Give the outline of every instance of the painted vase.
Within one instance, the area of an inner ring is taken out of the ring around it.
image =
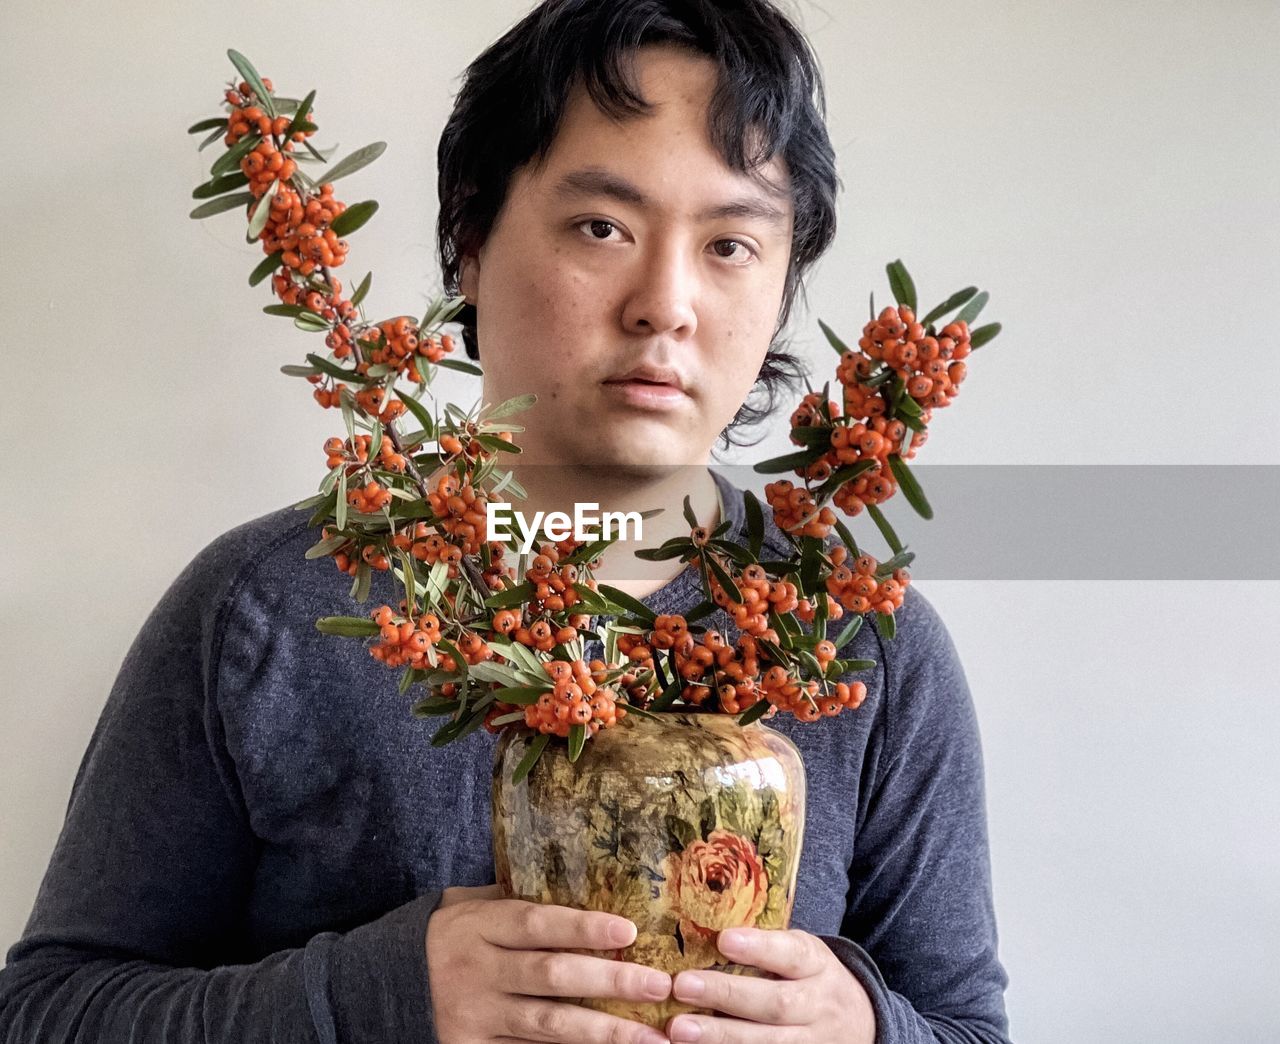
[[[759,721],[742,726],[729,714],[668,712],[649,718],[634,713],[589,738],[577,762],[569,762],[566,744],[554,738],[520,785],[509,781],[533,737],[512,732],[502,734],[495,749],[492,796],[492,828],[496,880],[507,897],[613,913],[634,920],[638,930],[634,944],[612,951],[571,951],[639,963],[672,973],[691,968],[772,977],[759,969],[726,961],[717,948],[718,931],[737,926],[780,929],[789,927],[803,837],[806,780],[801,756],[792,741]],[[712,1012],[671,998],[654,1004],[610,998],[579,998],[580,1004],[662,1029],[673,1014]]]

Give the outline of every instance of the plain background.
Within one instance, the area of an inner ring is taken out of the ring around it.
[[[286,96],[316,88],[320,146],[390,142],[379,162],[339,185],[342,199],[377,198],[381,213],[353,238],[343,284],[375,271],[370,315],[417,313],[440,289],[434,259],[436,144],[465,64],[530,8],[511,0],[434,3],[168,5],[134,2],[0,6],[0,270],[4,276],[5,467],[0,724],[0,947],[19,937],[59,830],[76,768],[125,652],[146,615],[183,566],[220,532],[313,493],[324,473],[321,443],[341,426],[280,370],[316,344],[259,308],[275,299],[245,278],[258,259],[233,215],[190,221],[191,193],[217,152],[184,131],[219,108],[229,46],[246,53]],[[954,465],[1280,465],[1272,413],[1280,372],[1274,305],[1280,280],[1280,7],[1273,0],[845,2],[797,6],[827,79],[830,131],[843,181],[837,243],[820,263],[790,328],[818,374],[834,369],[815,317],[856,339],[871,291],[889,303],[884,264],[901,256],[928,304],[971,282],[992,292],[986,314],[1005,331],[975,357],[958,402],[936,415],[920,463]],[[1038,582],[947,578],[921,529],[914,575],[946,620],[966,668],[983,731],[995,896],[1013,1037],[1020,1042],[1249,1042],[1275,1039],[1275,971],[1280,968],[1280,795],[1275,637],[1280,631],[1280,586],[1248,579],[1249,551],[1225,527],[1212,545],[1185,551],[1231,561],[1221,580],[1103,578]],[[725,459],[751,462],[788,450],[783,410],[762,443]],[[441,371],[440,398],[471,404],[479,381]],[[854,529],[875,544],[867,518]]]

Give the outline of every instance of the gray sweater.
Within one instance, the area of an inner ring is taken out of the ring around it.
[[[493,883],[489,812],[493,736],[483,729],[439,749],[428,744],[443,718],[415,719],[397,688],[399,673],[371,658],[360,640],[321,634],[313,622],[324,615],[358,615],[397,598],[394,577],[375,573],[371,602],[356,604],[331,559],[302,557],[319,536],[307,513],[286,507],[232,529],[207,545],[177,577],[151,613],[125,657],[76,776],[65,821],[25,930],[0,971],[0,1041],[17,1042],[435,1042],[423,938],[444,886]],[[914,585],[907,589],[894,640],[882,641],[870,615],[840,656],[876,659],[877,668],[850,676],[867,682],[868,697],[859,709],[807,724],[782,714],[769,723],[796,743],[806,765],[808,802],[792,926],[819,935],[871,995],[882,1044],[1009,1040],[991,887],[980,735],[970,692],[951,638],[933,607]],[[661,614],[688,611],[701,599],[698,576],[689,569],[642,601]],[[746,542],[742,492],[713,471],[736,532]],[[786,549],[766,510],[768,558]],[[720,610],[701,621],[736,638],[730,619]]]

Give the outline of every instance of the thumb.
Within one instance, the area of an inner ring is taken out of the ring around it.
[[[469,900],[483,900],[503,898],[503,893],[501,888],[497,883],[481,886],[452,886],[444,888],[439,906],[442,907]]]

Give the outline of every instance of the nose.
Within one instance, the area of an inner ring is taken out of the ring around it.
[[[677,236],[655,239],[644,260],[634,268],[635,284],[627,298],[623,319],[626,328],[641,333],[666,335],[674,338],[687,338],[695,332],[697,324],[695,304],[698,289],[696,268],[690,264],[686,250]]]

